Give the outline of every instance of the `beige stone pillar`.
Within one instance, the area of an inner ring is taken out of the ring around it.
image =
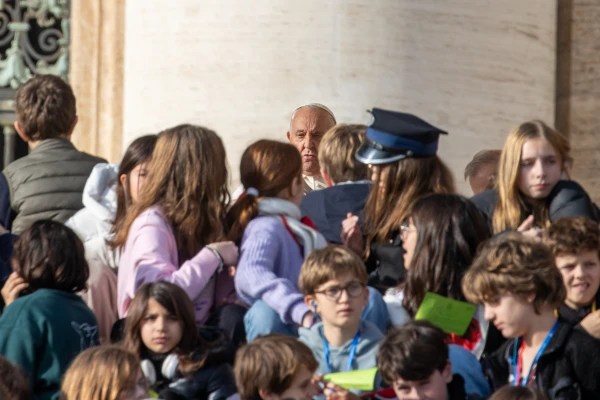
[[[573,157],[575,161],[572,177],[583,185],[596,202],[600,202],[600,31],[599,27],[600,15],[600,1],[560,0],[559,4],[558,37],[558,49],[556,126],[570,137]]]
[[[123,148],[123,70],[125,15],[125,0],[77,0],[71,2],[71,39],[70,82],[77,98],[79,122],[73,138],[74,142],[79,149],[107,158],[111,162],[119,162]]]

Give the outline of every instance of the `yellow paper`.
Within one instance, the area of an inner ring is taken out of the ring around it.
[[[425,296],[420,306],[415,317],[416,320],[426,320],[437,326],[448,333],[453,333],[460,336],[464,335],[470,324],[476,310],[476,306],[468,303],[451,299],[429,292]]]
[[[370,391],[374,389],[374,383],[377,372],[377,368],[371,368],[373,369],[359,370],[327,374],[322,378],[327,382],[331,382],[345,389],[353,389]]]

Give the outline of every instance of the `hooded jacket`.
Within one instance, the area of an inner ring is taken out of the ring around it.
[[[73,230],[83,242],[86,253],[86,260],[95,259],[115,270],[118,268],[119,251],[113,251],[106,243],[113,224],[117,209],[117,203],[118,165],[102,163],[94,167],[85,185],[82,198],[84,207],[69,219],[65,224]]]
[[[573,181],[567,181],[561,180],[554,187],[546,199],[546,203],[549,211],[549,218],[551,222],[563,217],[583,216],[591,219],[595,221],[600,221],[597,208],[592,202],[589,196],[583,188],[577,183]],[[491,233],[492,225],[493,216],[498,200],[498,192],[495,190],[489,190],[472,197],[470,200],[480,211]],[[531,214],[531,210],[523,210],[525,215]]]
[[[94,167],[85,185],[82,199],[84,207],[69,219],[65,225],[73,229],[84,245],[86,259],[90,270],[90,276],[88,280],[88,290],[81,294],[88,305],[95,313],[98,323],[101,343],[109,343],[111,328],[118,318],[117,297],[117,277],[116,272],[119,261],[119,250],[111,248],[106,241],[110,239],[110,232],[116,214],[117,204],[118,165],[102,163]]]

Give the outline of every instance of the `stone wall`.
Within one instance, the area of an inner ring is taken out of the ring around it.
[[[251,141],[264,137],[284,140],[291,113],[300,104],[316,101],[326,104],[335,112],[340,122],[367,122],[365,110],[374,106],[412,112],[449,131],[450,135],[441,141],[441,155],[451,166],[464,193],[469,193],[462,179],[463,169],[474,153],[480,149],[500,147],[508,130],[525,120],[537,117],[554,122],[557,2],[546,0],[522,0],[488,1],[455,0],[445,1],[369,0],[283,2],[272,0],[253,1],[179,0],[176,7],[157,0],[129,0],[126,4],[124,79],[124,147],[135,137],[183,122],[202,124],[215,129],[225,140],[235,182],[240,154]]]

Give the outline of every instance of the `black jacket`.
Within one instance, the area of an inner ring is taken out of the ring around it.
[[[341,244],[341,225],[347,214],[350,213],[359,216],[359,221],[363,221],[363,215],[364,207],[370,192],[372,184],[363,182],[358,182],[354,183],[340,184],[321,190],[312,191],[304,196],[300,208],[303,216],[308,216],[312,221],[319,232],[322,233],[329,243]]]
[[[546,394],[550,400],[596,400],[600,398],[600,341],[590,336],[580,327],[573,327],[570,323],[560,322],[557,330],[539,359],[534,384],[540,390]],[[486,357],[481,360],[483,370],[493,391],[509,383],[509,376],[514,373],[513,355],[515,339],[507,341],[498,351]]]
[[[564,303],[558,310],[559,316],[562,320],[573,325],[581,324],[580,323],[583,319],[592,312],[592,306],[582,307],[576,310],[569,307]],[[600,289],[596,294],[595,299],[597,307],[600,306]]]
[[[594,205],[586,191],[577,182],[564,180],[558,182],[546,199],[549,212],[549,218],[551,222],[563,217],[585,216],[595,221],[600,221],[597,207]],[[492,230],[492,218],[498,199],[498,194],[496,190],[489,190],[472,197],[470,200],[480,211],[491,233]],[[525,216],[531,214],[531,210],[523,210]]]
[[[399,232],[394,232],[387,243],[379,243],[375,242],[371,243],[369,256],[365,263],[369,274],[368,285],[378,289],[383,293],[386,289],[397,286],[406,280],[406,270],[404,264],[404,250],[402,247],[402,242]]]
[[[149,358],[154,364],[157,375],[157,383],[154,388],[162,400],[194,400],[198,399],[219,400],[224,400],[237,392],[232,368],[235,352],[231,344],[222,334],[219,330],[203,327],[199,332],[201,337],[211,345],[196,349],[191,356],[192,361],[198,361],[206,357],[203,366],[187,378],[180,376],[172,381],[167,381],[160,372],[162,364],[161,357],[156,356]],[[166,358],[165,354],[162,359]]]
[[[458,374],[454,374],[451,382],[447,385],[448,393],[448,400],[482,400],[483,398],[476,394],[467,394],[465,391],[465,384],[464,380],[462,376]]]

